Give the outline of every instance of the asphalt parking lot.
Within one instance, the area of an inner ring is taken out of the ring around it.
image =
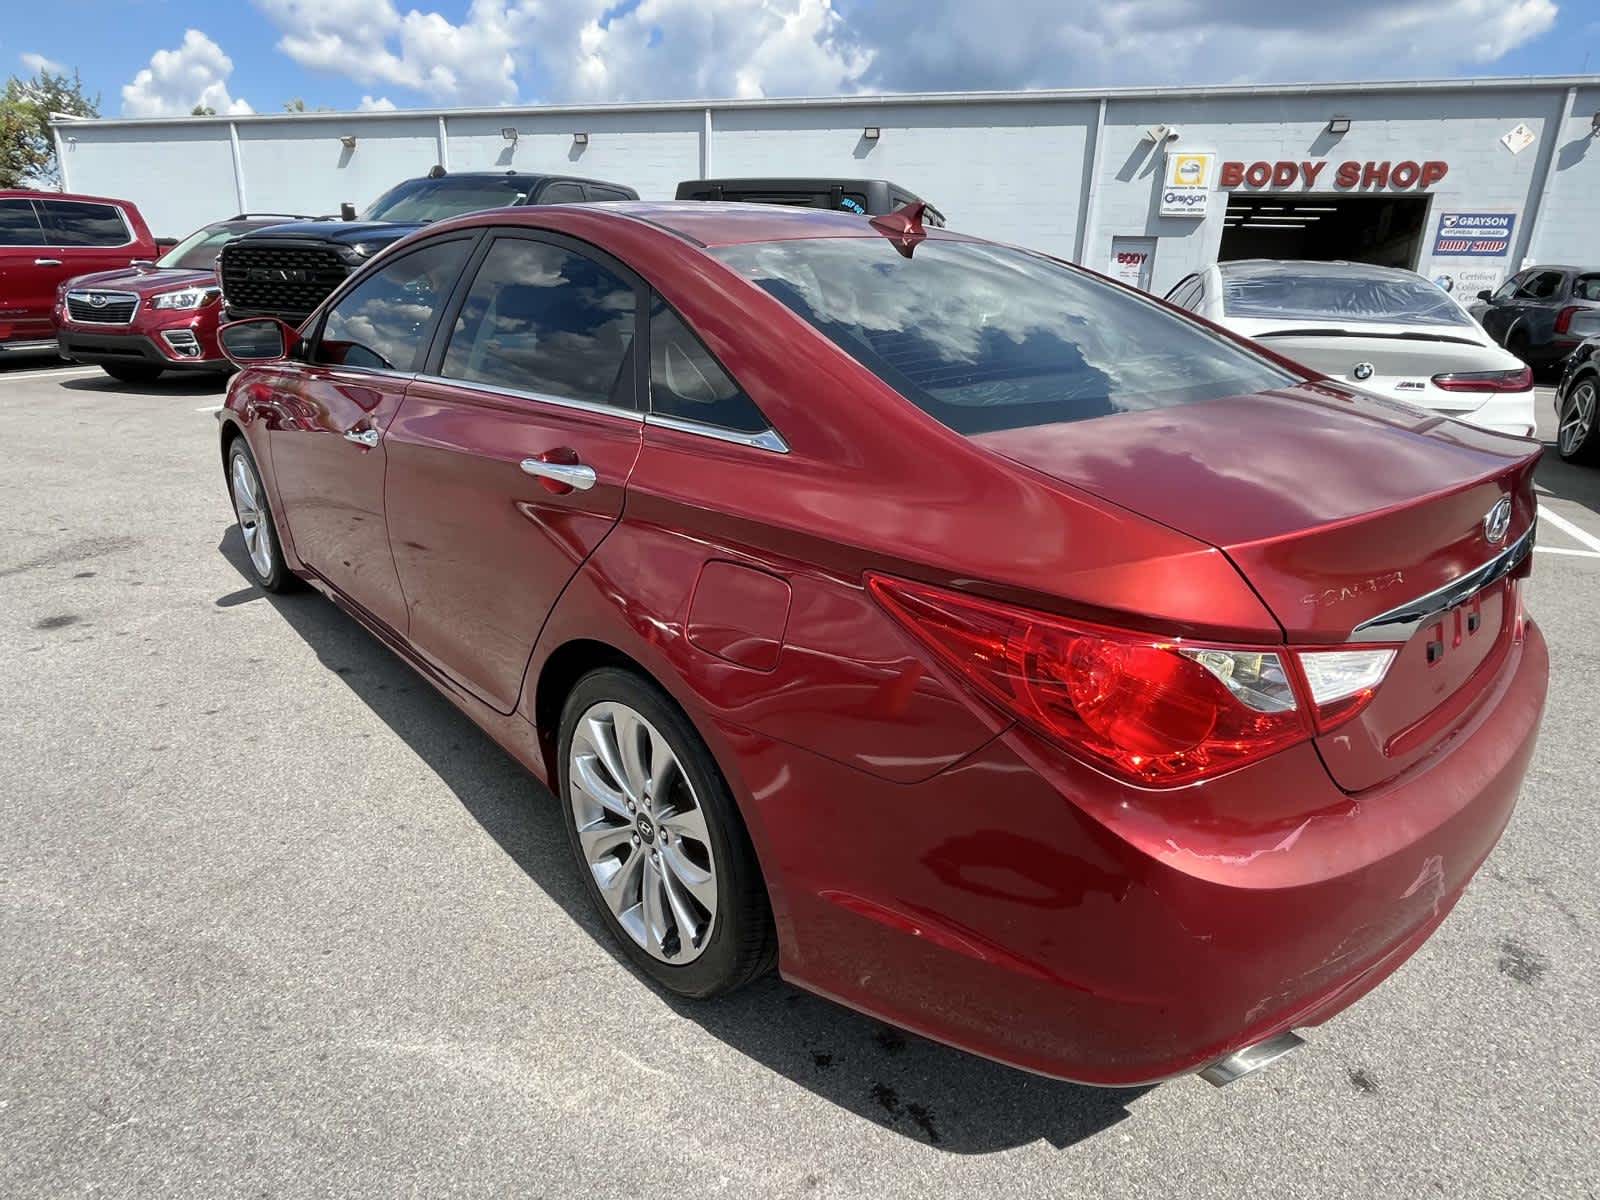
[[[1600,471],[1543,463],[1545,520],[1529,604],[1553,648],[1550,708],[1520,806],[1499,849],[1442,930],[1391,980],[1276,1066],[1219,1093],[1193,1078],[1150,1089],[1096,1090],[1030,1077],[894,1031],[772,979],[712,1004],[686,1005],[653,990],[610,952],[579,884],[552,797],[388,651],[317,595],[267,598],[251,585],[217,461],[214,383],[117,384],[96,371],[22,358],[0,360],[0,1147],[0,1195],[257,1197],[407,1195],[849,1197],[1414,1196],[1600,1196],[1600,907],[1596,901],[1596,721],[1600,711]]]

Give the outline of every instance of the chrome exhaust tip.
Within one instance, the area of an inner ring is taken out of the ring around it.
[[[1259,1070],[1305,1044],[1305,1039],[1289,1030],[1275,1036],[1240,1049],[1215,1062],[1198,1072],[1201,1079],[1216,1088],[1220,1088]]]

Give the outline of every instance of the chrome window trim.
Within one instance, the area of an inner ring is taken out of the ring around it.
[[[1416,630],[1430,618],[1445,612],[1508,575],[1532,552],[1537,526],[1536,521],[1517,541],[1484,564],[1435,590],[1363,622],[1355,627],[1351,635],[1352,642],[1364,640],[1403,642],[1409,640]]]
[[[458,378],[418,372],[414,377],[418,381],[456,387],[484,395],[528,401],[598,415],[613,416],[638,422],[643,420],[643,414],[634,409],[571,398]]]
[[[142,297],[137,293],[115,290],[90,289],[74,288],[67,291],[64,298],[70,303],[74,298],[85,304],[89,304],[88,296],[99,295],[120,300],[133,299],[134,306],[126,321],[116,322],[103,322],[83,321],[72,316],[69,309],[68,318],[78,324],[93,324],[114,327],[131,325],[142,306]]]
[[[644,419],[646,424],[674,430],[732,444],[760,449],[770,452],[788,454],[790,447],[777,431],[771,428],[754,433],[736,431],[717,426],[666,414],[650,413]]]

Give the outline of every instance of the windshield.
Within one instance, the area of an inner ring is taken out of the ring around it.
[[[522,204],[527,200],[530,181],[526,176],[439,178],[424,178],[405,181],[379,197],[363,214],[363,220],[389,222],[431,222],[479,210]]]
[[[213,270],[222,246],[245,232],[250,226],[210,226],[197,231],[179,243],[157,260],[156,265],[162,268],[176,268],[198,270]]]
[[[1224,310],[1229,317],[1425,325],[1471,326],[1473,321],[1457,303],[1435,285],[1418,276],[1350,270],[1329,272],[1276,269],[1236,272],[1222,271]]]
[[[875,237],[802,240],[729,246],[712,253],[769,292],[913,403],[959,433],[970,434],[1091,418],[1121,411],[1156,408],[1291,385],[1300,379],[1155,303],[1035,254],[990,244],[937,240],[921,241],[908,259],[888,239]]]

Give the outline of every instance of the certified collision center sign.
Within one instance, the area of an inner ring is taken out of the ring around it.
[[[1213,177],[1214,155],[1210,153],[1168,152],[1159,211],[1161,216],[1171,216],[1200,218],[1206,216]]]

